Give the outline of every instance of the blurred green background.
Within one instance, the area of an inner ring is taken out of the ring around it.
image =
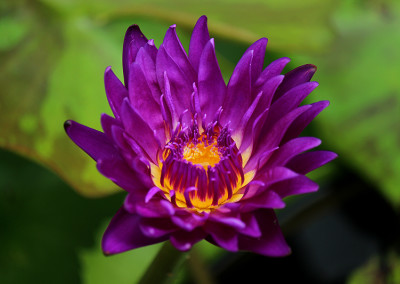
[[[311,63],[319,68],[314,78],[320,85],[309,97],[307,102],[330,99],[331,105],[310,126],[304,134],[320,137],[323,141],[321,148],[337,152],[340,158],[310,175],[322,186],[318,193],[287,200],[288,208],[277,212],[293,252],[292,256],[282,259],[271,259],[247,253],[232,254],[204,243],[198,244],[171,279],[171,283],[223,283],[233,280],[265,279],[265,283],[289,283],[294,280],[309,283],[400,283],[399,231],[400,187],[400,3],[395,0],[336,1],[220,0],[189,1],[133,0],[2,0],[0,4],[0,242],[0,283],[136,283],[156,254],[160,246],[153,246],[106,258],[102,254],[100,247],[101,236],[108,222],[123,200],[125,194],[97,172],[94,162],[75,146],[64,133],[63,122],[70,118],[99,130],[100,113],[111,113],[104,93],[103,72],[110,64],[118,77],[122,78],[122,45],[124,33],[129,25],[138,23],[144,34],[159,46],[168,27],[175,23],[182,43],[187,49],[192,27],[200,15],[207,14],[210,33],[215,39],[217,56],[226,81],[247,46],[262,36],[269,39],[265,64],[284,55],[291,58],[287,71],[299,65]]]

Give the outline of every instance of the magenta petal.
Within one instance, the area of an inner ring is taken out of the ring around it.
[[[259,76],[255,84],[255,87],[258,88],[263,85],[269,80],[274,77],[280,75],[282,71],[287,64],[290,60],[289,58],[285,57],[284,58],[280,58],[270,63],[262,72]]]
[[[96,161],[102,159],[113,158],[114,156],[118,157],[119,155],[117,150],[113,145],[111,140],[105,134],[101,132],[83,125],[71,120],[69,120],[64,123],[64,127],[66,132],[70,138],[92,158]]]
[[[263,208],[273,209],[272,208],[278,209],[283,208],[285,207],[285,203],[283,202],[282,197],[278,195],[278,194],[266,187],[259,189],[260,193],[256,194],[254,197],[246,199],[241,202],[242,207],[241,208],[241,212],[251,212],[258,209]]]
[[[266,122],[266,126],[268,130],[265,136],[261,138],[261,149],[269,149],[278,146],[286,131],[291,124],[294,120],[308,109],[311,107],[309,105],[305,105],[300,107],[293,110],[287,114],[274,124],[270,129]]]
[[[129,97],[130,103],[134,109],[138,111],[143,120],[147,122],[152,130],[155,130],[160,141],[164,144],[166,141],[164,133],[164,124],[160,109],[159,102],[154,100],[152,93],[149,87],[146,79],[140,67],[137,63],[132,63],[130,68],[129,89]]]
[[[161,93],[160,87],[158,83],[156,72],[156,59],[158,51],[155,47],[151,40],[145,46],[140,49],[138,53],[135,61],[140,67],[142,71],[148,86],[155,101],[159,104]]]
[[[207,119],[206,123],[210,122],[213,118],[219,107],[221,107],[225,98],[226,86],[219,67],[215,53],[214,41],[212,38],[205,46],[204,50],[199,61],[198,88],[200,107],[203,115],[205,114],[207,115]]]
[[[190,63],[185,51],[176,33],[176,26],[172,25],[167,31],[164,38],[162,45],[165,49],[165,50],[177,65],[189,82],[191,83],[195,82],[196,78],[195,71]]]
[[[278,221],[273,210],[264,209],[262,210],[257,210],[255,214],[257,221],[261,230],[262,236],[259,238],[253,238],[241,235],[239,238],[239,248],[243,250],[247,250],[267,256],[276,257],[286,256],[292,252],[284,239],[284,238],[278,223]]]
[[[308,82],[299,85],[293,88],[288,91],[272,104],[270,108],[270,113],[268,119],[266,123],[273,124],[278,120],[284,115],[295,108],[298,107],[301,102],[318,86],[318,82]]]
[[[245,170],[251,170],[258,166],[263,166],[259,163],[259,159],[262,154],[267,151],[270,150],[279,145],[287,129],[294,120],[305,111],[311,107],[306,105],[295,109],[286,115],[282,118],[269,129],[267,128],[267,133],[263,132],[266,130],[262,129],[261,132],[266,134],[262,137],[258,137],[255,141],[259,140],[258,148],[257,149],[248,162],[245,167]],[[264,125],[268,127],[270,125]]]
[[[172,222],[184,230],[188,231],[192,231],[196,228],[202,226],[207,219],[207,216],[203,216],[203,217],[193,214],[189,212],[185,212],[180,214],[178,213],[171,217]]]
[[[311,152],[307,152],[299,155],[293,158],[288,162],[287,166],[293,170],[301,174],[305,174],[331,161],[337,157],[336,153],[329,151],[313,151]]]
[[[115,117],[119,119],[121,105],[124,98],[128,97],[128,91],[120,81],[115,75],[112,70],[111,67],[107,67],[105,71],[104,78],[105,90],[107,97],[109,103]]]
[[[123,47],[123,69],[125,86],[128,87],[129,75],[129,67],[131,63],[135,60],[137,53],[141,47],[145,45],[148,41],[141,31],[138,25],[132,25],[127,29],[124,40]]]
[[[216,211],[212,214],[210,216],[209,220],[213,222],[225,225],[230,227],[234,229],[239,231],[245,228],[247,226],[246,225],[239,217],[231,216],[226,216],[225,214],[221,214]]]
[[[210,38],[207,25],[207,17],[205,16],[201,16],[198,20],[193,30],[189,46],[189,59],[195,71],[199,71],[199,64],[202,53],[205,46],[210,39]]]
[[[268,161],[265,166],[268,167],[279,166],[283,166],[293,157],[305,151],[309,150],[318,146],[321,144],[321,140],[317,138],[311,137],[301,137],[290,140],[282,146],[276,151],[274,153]]]
[[[181,230],[175,232],[171,234],[170,239],[171,242],[173,246],[179,250],[183,251],[187,251],[192,248],[193,245],[198,242],[202,240],[206,237],[207,233],[201,228],[197,228],[194,230],[189,232]]]
[[[159,141],[155,138],[154,133],[150,127],[147,123],[139,114],[136,110],[131,107],[127,99],[125,99],[122,106],[121,113],[121,118],[127,133],[128,133],[143,150],[146,153],[153,163],[155,163],[158,150],[160,147]]]
[[[253,50],[245,53],[236,66],[231,77],[227,87],[227,92],[225,101],[223,106],[223,110],[221,118],[221,121],[225,126],[230,120],[231,124],[231,128],[235,131],[237,125],[251,103],[251,65],[253,57]]]
[[[216,223],[212,222],[209,222],[205,227],[206,232],[208,232],[210,236],[210,237],[207,238],[208,241],[229,251],[233,251],[234,252],[238,251],[238,233],[236,229]]]
[[[122,124],[121,126],[120,121],[108,115],[103,113],[102,115],[101,113],[101,125],[105,134],[109,137],[111,138],[112,136],[112,130],[111,132],[112,127],[122,127]]]
[[[254,84],[260,75],[262,71],[263,67],[266,48],[268,42],[268,38],[261,38],[252,44],[247,50],[248,51],[252,50],[253,52],[253,59],[251,65],[251,78],[252,84]]]
[[[276,90],[284,79],[284,75],[278,75],[273,77],[268,80],[261,86],[260,85],[259,91],[263,94],[259,103],[254,113],[255,116],[259,116],[265,109],[270,108],[271,102]]]
[[[271,186],[270,185],[270,190],[272,190],[276,192],[279,196],[283,198],[292,195],[302,194],[307,193],[314,192],[318,190],[318,184],[314,182],[307,177],[302,175],[298,175],[298,176],[275,183]]]
[[[136,205],[136,212],[141,216],[151,218],[160,218],[173,216],[175,212],[175,210],[173,206],[169,201],[162,199],[155,201],[151,201],[147,203],[143,202],[137,202]]]
[[[163,218],[142,218],[139,225],[142,232],[148,237],[155,238],[159,238],[168,235],[173,232],[177,230],[176,226],[173,225],[169,219]]]
[[[163,45],[159,49],[157,56],[156,64],[157,78],[160,85],[162,92],[165,96],[168,88],[167,84],[169,84],[170,91],[171,95],[171,102],[178,116],[182,113],[187,109],[190,110],[190,104],[191,96],[193,92],[193,81],[188,80],[183,72],[176,63],[166,51]],[[168,83],[166,82],[165,77],[168,77]]]
[[[285,78],[280,86],[276,92],[275,96],[274,97],[274,101],[281,97],[283,95],[289,90],[295,87],[296,86],[306,82],[309,82],[314,74],[318,68],[314,65],[310,64],[306,64],[298,67],[292,70],[285,74]]]
[[[317,102],[310,105],[311,107],[297,118],[296,119],[288,129],[282,141],[285,142],[294,138],[300,135],[301,133],[310,122],[324,109],[329,105],[329,101],[319,101],[321,102]]]
[[[243,131],[243,140],[240,146],[241,153],[254,143],[255,139],[258,139],[261,128],[267,118],[267,114],[266,109],[269,113],[269,107],[273,96],[275,91],[279,85],[282,81],[284,77],[283,75],[279,75],[274,77],[269,80],[260,88],[261,96],[251,116],[248,121],[246,127],[240,131]],[[254,99],[253,104],[258,98],[258,96]]]
[[[97,164],[97,168],[101,174],[113,181],[116,184],[125,190],[130,191],[134,191],[141,190],[145,187],[148,187],[151,182],[150,177],[137,173],[128,166],[122,158],[114,157],[113,159],[103,160],[99,160]]]
[[[241,216],[242,221],[246,224],[246,227],[240,231],[240,234],[252,237],[257,238],[261,237],[261,231],[257,221],[255,217],[252,212],[250,213],[242,213]]]
[[[278,182],[298,176],[299,174],[287,168],[283,167],[274,167],[270,168],[266,167],[258,171],[256,176],[253,181],[249,183],[247,192],[245,196],[244,196],[242,200],[245,200],[253,197],[268,190],[268,186]],[[282,204],[283,206],[282,200],[276,200],[276,205]],[[274,198],[274,196],[270,196],[269,198]],[[273,199],[270,200],[273,201]]]
[[[169,237],[165,236],[158,238],[151,238],[144,235],[141,230],[139,226],[140,220],[139,216],[127,213],[122,207],[114,216],[111,221],[108,227],[103,236],[102,243],[102,247],[104,254],[109,255],[123,252],[129,250],[165,241]]]

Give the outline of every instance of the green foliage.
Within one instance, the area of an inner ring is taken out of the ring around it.
[[[326,143],[337,150],[341,159],[382,190],[392,204],[398,209],[400,202],[400,192],[398,188],[400,177],[398,173],[400,169],[400,80],[400,54],[397,49],[400,44],[400,36],[398,32],[400,25],[399,10],[391,6],[385,7],[378,6],[365,10],[363,14],[358,13],[348,14],[347,10],[337,15],[335,19],[338,33],[338,37],[327,53],[319,57],[310,58],[320,68],[316,78],[320,82],[319,97],[330,100],[331,106],[321,114],[318,131],[324,134]]]

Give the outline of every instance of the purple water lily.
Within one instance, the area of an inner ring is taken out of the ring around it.
[[[262,38],[250,46],[237,64],[227,86],[223,80],[215,52],[214,39],[210,39],[206,19],[203,15],[194,27],[187,55],[176,34],[175,25],[169,28],[161,45],[157,50],[152,40],[147,40],[136,24],[128,28],[123,45],[123,68],[125,85],[121,83],[109,67],[105,72],[105,91],[115,118],[105,114],[100,117],[104,133],[70,120],[65,123],[66,132],[72,140],[96,161],[98,170],[128,193],[123,205],[112,219],[104,235],[102,244],[105,254],[113,254],[168,240],[179,250],[186,251],[199,241],[204,239],[229,251],[246,250],[269,256],[283,256],[291,253],[279,227],[274,210],[286,206],[282,200],[285,196],[316,191],[319,186],[304,175],[334,159],[337,154],[327,151],[307,151],[322,143],[319,139],[311,137],[297,137],[315,116],[328,106],[327,100],[300,106],[303,99],[319,85],[310,81],[317,68],[313,65],[303,65],[281,76],[281,72],[290,59],[282,58],[274,61],[263,70],[264,56],[268,39]]]

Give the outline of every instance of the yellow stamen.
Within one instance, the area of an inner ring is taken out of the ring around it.
[[[213,144],[207,145],[201,142],[196,145],[192,142],[185,146],[183,153],[183,158],[189,162],[195,165],[201,165],[205,170],[209,166],[213,166],[219,163],[220,157],[217,145],[215,141]]]

